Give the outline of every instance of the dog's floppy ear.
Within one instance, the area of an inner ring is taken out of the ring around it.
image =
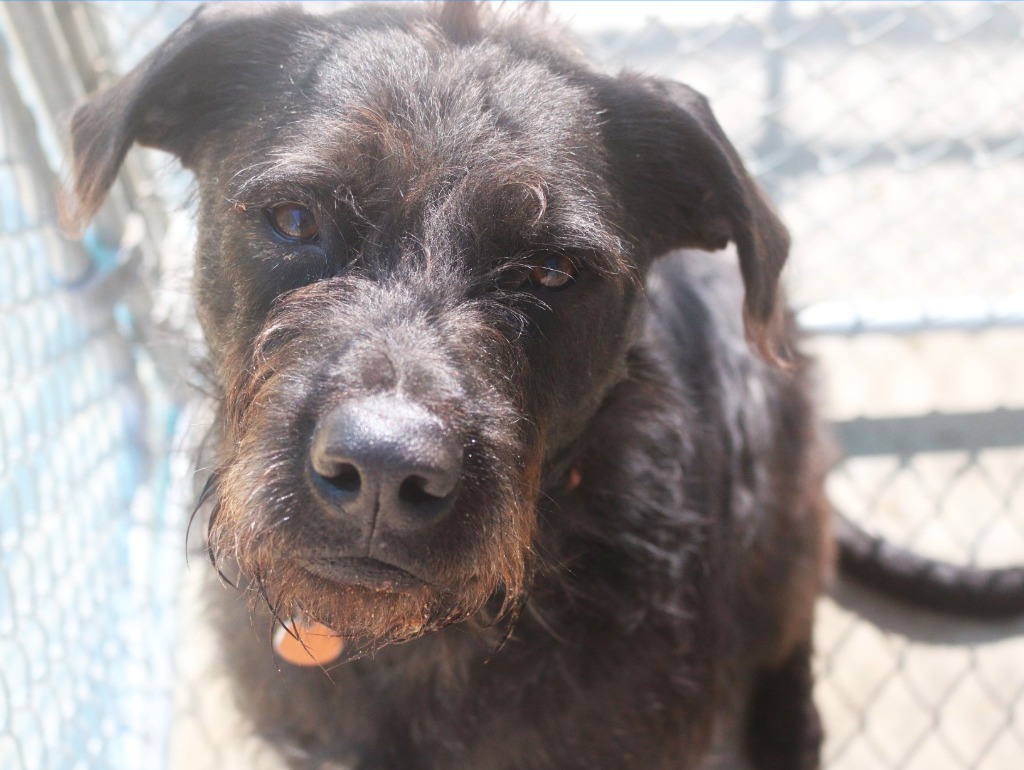
[[[731,241],[736,245],[746,290],[744,316],[748,336],[767,359],[778,361],[784,351],[776,350],[782,311],[777,295],[779,274],[788,255],[789,239],[787,230],[749,174],[712,113],[705,97],[683,84],[650,78],[627,75],[605,81],[602,88],[603,124],[614,183],[621,186],[622,199],[636,232],[656,255],[676,248],[721,249]]]
[[[114,181],[129,148],[136,142],[176,154],[187,167],[205,130],[214,124],[232,123],[232,107],[244,90],[243,77],[256,87],[262,75],[272,76],[274,51],[288,51],[289,20],[299,17],[302,11],[258,4],[233,3],[201,7],[121,80],[95,95],[75,111],[71,123],[74,201],[65,201],[65,219],[71,228],[80,228],[95,214]],[[268,24],[267,16],[271,13],[278,17]]]

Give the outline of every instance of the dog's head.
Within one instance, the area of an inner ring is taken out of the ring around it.
[[[631,76],[611,77],[593,71],[556,35],[527,18],[501,18],[471,3],[356,7],[326,17],[280,7],[203,7],[122,81],[94,97],[75,114],[72,132],[79,220],[92,216],[108,189],[133,142],[172,152],[197,176],[200,204],[195,276],[197,306],[224,399],[222,452],[209,545],[219,560],[232,560],[280,616],[301,613],[372,646],[417,636],[469,616],[497,597],[511,607],[522,593],[533,558],[537,498],[552,460],[569,452],[611,387],[624,376],[627,351],[637,336],[644,273],[657,255],[683,246],[715,250],[735,241],[745,278],[748,333],[767,350],[776,313],[776,282],[787,251],[787,234],[745,171],[702,97],[684,86]]]

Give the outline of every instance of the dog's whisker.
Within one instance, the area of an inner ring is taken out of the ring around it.
[[[192,525],[200,511],[217,493],[217,476],[216,472],[211,470],[197,499],[190,514],[186,527],[185,538],[186,543],[192,542],[190,538]],[[188,548],[186,548],[186,569],[190,566],[188,562],[189,554]],[[215,514],[211,513],[210,520],[214,518]]]

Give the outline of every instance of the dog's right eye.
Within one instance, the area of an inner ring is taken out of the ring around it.
[[[268,220],[271,226],[278,235],[288,240],[308,243],[316,240],[319,235],[319,228],[314,214],[310,209],[300,204],[292,202],[285,202],[272,207],[266,210]]]

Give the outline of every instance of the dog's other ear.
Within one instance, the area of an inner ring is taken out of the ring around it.
[[[789,233],[745,167],[712,113],[706,98],[687,86],[673,82],[628,75],[606,80],[602,91],[604,128],[614,184],[618,185],[635,234],[645,241],[654,255],[685,247],[712,251],[723,248],[731,241],[736,245],[745,286],[744,319],[748,337],[766,359],[779,363],[786,355],[780,347],[783,308],[778,298],[778,280],[789,251]]]
[[[121,80],[95,95],[75,111],[70,125],[73,160],[73,201],[64,200],[64,218],[70,229],[80,229],[96,212],[113,183],[126,154],[134,142],[174,153],[187,168],[204,130],[214,125],[232,122],[232,107],[237,105],[243,78],[258,87],[262,75],[272,76],[276,52],[288,52],[287,42],[301,11],[257,3],[227,3],[201,7]],[[268,24],[268,14],[278,17]]]
[[[480,16],[481,8],[476,2],[464,0],[449,0],[442,4],[438,12],[438,18],[441,28],[451,41],[459,45],[467,45],[478,42],[483,37],[483,30]]]

